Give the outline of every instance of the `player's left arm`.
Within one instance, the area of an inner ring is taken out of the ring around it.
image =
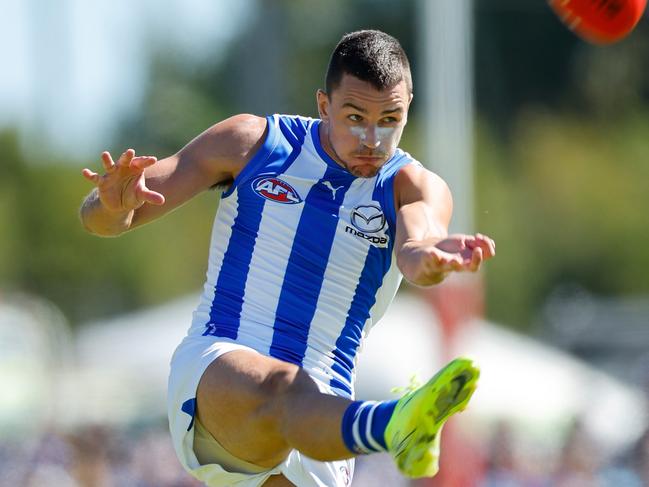
[[[395,203],[397,218],[395,249],[398,267],[406,279],[416,285],[427,286],[439,283],[451,272],[471,271],[476,272],[484,261],[495,256],[495,242],[490,238],[481,234],[470,235],[466,234],[447,235],[452,212],[452,198],[449,188],[440,177],[422,167],[412,164],[403,167],[395,177]]]

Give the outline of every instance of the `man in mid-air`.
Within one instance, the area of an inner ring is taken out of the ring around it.
[[[354,369],[360,343],[391,302],[403,276],[415,285],[428,286],[441,282],[449,272],[477,271],[483,261],[495,255],[494,241],[483,235],[447,235],[453,205],[449,189],[443,181],[398,147],[413,96],[409,62],[397,39],[378,31],[360,31],[345,35],[334,49],[326,75],[326,91],[317,91],[318,119],[279,115],[264,117],[238,114],[211,127],[173,155],[162,160],[125,151],[115,163],[108,152],[102,154],[104,175],[85,169],[82,174],[96,186],[81,206],[81,221],[91,233],[112,237],[158,218],[203,191],[216,186],[225,186],[214,222],[206,284],[188,333],[173,355],[169,382],[168,409],[173,444],[184,468],[210,486],[350,486],[354,456],[389,451],[403,475],[415,478],[437,473],[441,427],[452,414],[465,408],[476,386],[479,371],[468,359],[455,359],[421,387],[394,401],[354,401]],[[386,351],[386,360],[398,360],[398,351]]]

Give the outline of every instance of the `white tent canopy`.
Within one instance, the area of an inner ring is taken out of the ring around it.
[[[26,295],[10,294],[1,296],[0,303],[0,437],[13,434],[25,437],[31,432],[38,432],[57,416],[57,408],[51,399],[60,391],[60,373],[65,367],[70,354],[70,335],[64,319],[58,310],[48,303]]]

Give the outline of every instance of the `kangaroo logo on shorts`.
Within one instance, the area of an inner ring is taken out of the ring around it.
[[[252,189],[260,196],[269,200],[284,204],[294,204],[301,203],[302,200],[296,190],[288,183],[278,178],[274,177],[263,176],[256,179],[252,182]]]
[[[349,486],[351,483],[351,476],[349,468],[346,466],[340,466],[339,469],[340,472],[345,486]]]
[[[351,223],[360,231],[364,233],[376,233],[380,231],[384,228],[386,221],[385,216],[379,206],[371,204],[372,205],[360,205],[354,208],[351,213]]]

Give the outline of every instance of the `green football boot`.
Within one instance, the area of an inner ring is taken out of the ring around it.
[[[406,394],[398,401],[385,432],[385,439],[388,450],[395,460],[398,468],[404,475],[411,478],[433,477],[439,470],[440,441],[442,427],[452,414],[464,410],[477,386],[480,373],[478,367],[468,358],[457,358],[449,363],[424,385]]]

